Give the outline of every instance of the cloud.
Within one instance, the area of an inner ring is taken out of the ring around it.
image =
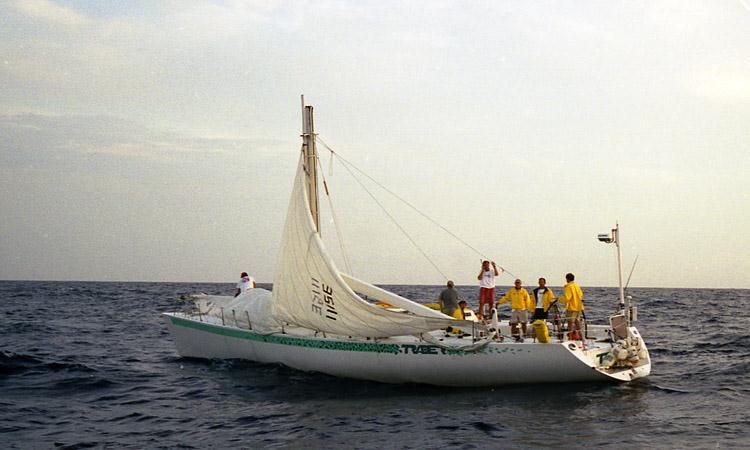
[[[154,166],[178,163],[182,166],[192,166],[204,164],[222,165],[232,160],[249,156],[271,155],[288,144],[280,141],[234,137],[225,138],[194,136],[174,131],[148,128],[138,123],[111,116],[58,116],[31,114],[16,115],[0,115],[0,135],[5,136],[0,142],[0,162],[16,168],[51,168],[71,170],[84,170],[88,169],[120,171],[123,166],[145,170],[153,170]]]
[[[718,64],[710,66],[704,66],[688,74],[682,83],[691,95],[706,100],[721,103],[750,103],[750,68],[750,64],[735,63],[737,64]]]
[[[230,1],[220,4],[209,2],[198,2],[187,7],[181,2],[176,2],[174,9],[165,11],[169,21],[173,21],[181,32],[188,31],[187,37],[191,39],[203,38],[214,39],[218,36],[225,36],[249,32],[261,24],[270,24],[291,29],[299,28],[302,23],[302,12],[288,4],[283,4],[277,1]]]
[[[63,26],[74,27],[85,25],[89,22],[85,16],[69,8],[64,7],[48,0],[18,0],[14,2],[14,7],[20,12],[28,17]]]

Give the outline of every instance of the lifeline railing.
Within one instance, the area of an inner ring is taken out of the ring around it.
[[[200,322],[204,322],[204,314],[206,318],[205,322],[208,322],[208,317],[215,317],[221,320],[222,327],[227,325],[227,318],[225,318],[225,312],[224,307],[220,307],[220,316],[214,316],[201,312],[200,308],[196,306],[193,312],[187,312],[188,315],[193,316],[197,315]],[[244,323],[241,325],[237,317],[236,310],[231,308],[232,323],[233,321],[235,328],[244,328],[248,330],[253,330],[252,323],[250,319],[248,311],[244,311],[245,315],[246,327],[244,327]]]
[[[583,333],[583,339],[570,339],[568,327],[568,322],[565,317],[561,315],[557,312],[553,318],[546,319],[547,324],[552,324],[550,331],[550,337],[556,338],[558,342],[583,342],[600,339],[608,336],[610,339],[614,340],[615,333],[611,328],[605,329],[605,334],[598,336],[589,334],[588,324],[589,320],[584,317],[581,318]],[[224,307],[219,307],[220,315],[213,315],[201,312],[201,309],[196,305],[195,310],[186,314],[198,317],[200,322],[209,322],[208,318],[213,317],[221,321],[221,326],[227,326],[228,321]],[[252,323],[249,316],[249,312],[245,310],[245,321],[240,321],[237,317],[237,310],[231,309],[231,317],[234,327],[242,329],[253,330]],[[471,336],[473,341],[482,340],[488,330],[485,324],[475,327],[473,323]],[[535,338],[533,331],[533,327],[528,327],[523,338]],[[503,335],[499,328],[497,336],[502,340],[507,337],[514,337]],[[205,314],[206,320],[203,319]]]

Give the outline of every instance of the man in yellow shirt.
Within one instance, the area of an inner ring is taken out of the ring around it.
[[[452,313],[453,318],[460,320],[467,320],[465,310],[467,307],[467,302],[464,300],[462,300],[458,302],[458,307],[454,310],[453,315]]]
[[[511,316],[510,320],[511,330],[511,334],[515,337],[517,341],[523,342],[523,337],[518,336],[518,328],[517,326],[520,322],[524,337],[527,331],[528,313],[528,309],[531,302],[528,292],[522,287],[522,283],[520,279],[516,279],[514,285],[506,294],[497,301],[497,304],[503,304],[511,301]]]
[[[558,300],[566,306],[566,317],[568,321],[568,328],[570,335],[574,336],[576,335],[580,336],[580,332],[581,326],[580,322],[581,316],[584,310],[583,299],[583,293],[579,285],[575,281],[575,275],[569,272],[565,277],[567,282],[564,288],[564,293]]]
[[[540,319],[545,321],[548,317],[548,311],[555,298],[554,294],[551,289],[546,287],[546,278],[539,278],[538,283],[539,284],[537,288],[533,289],[530,302],[529,303],[529,310],[533,315],[531,322]]]
[[[469,308],[465,300],[461,300],[458,302],[458,306],[453,313],[453,318],[460,320],[466,320],[470,321],[477,322],[477,318],[473,311]],[[459,338],[464,335],[460,328],[454,327],[448,327],[445,331],[449,333],[452,332],[459,335]]]

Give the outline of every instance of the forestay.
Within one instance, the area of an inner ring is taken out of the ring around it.
[[[301,158],[295,179],[283,234],[273,291],[273,311],[276,319],[310,329],[342,335],[366,337],[382,337],[415,334],[463,323],[438,313],[422,311],[416,303],[409,313],[390,311],[376,306],[360,298],[346,282],[327,253],[312,218],[307,197],[305,170]]]

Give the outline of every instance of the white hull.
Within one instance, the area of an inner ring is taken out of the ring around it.
[[[650,372],[650,358],[643,359],[635,367],[610,370],[598,367],[601,356],[610,350],[609,344],[589,343],[585,350],[576,342],[533,343],[530,339],[523,343],[491,342],[476,353],[445,349],[410,336],[373,340],[339,337],[335,338],[309,335],[297,335],[292,332],[264,334],[236,326],[222,325],[221,321],[175,313],[164,313],[178,352],[182,357],[230,359],[241,359],[266,363],[278,363],[295,369],[325,373],[334,376],[390,383],[419,383],[447,386],[488,386],[525,383],[548,383],[594,381],[614,381],[623,382],[647,376]]]

